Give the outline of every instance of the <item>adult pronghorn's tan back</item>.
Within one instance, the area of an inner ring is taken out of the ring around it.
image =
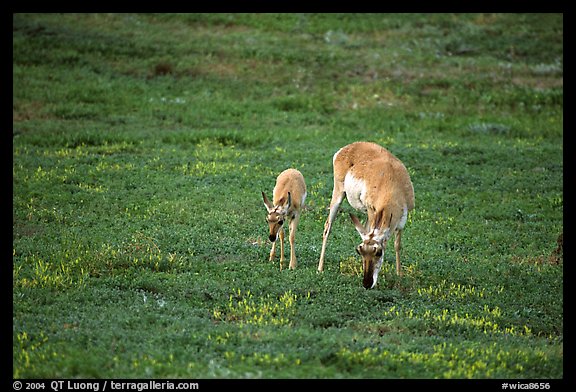
[[[343,187],[347,176],[363,181],[376,191],[367,190],[364,200],[360,200],[362,204],[361,210],[367,210],[368,214],[381,210],[387,207],[393,209],[385,215],[395,215],[400,219],[404,206],[409,211],[413,209],[415,204],[413,186],[407,170],[402,162],[387,150],[379,145],[368,142],[355,142],[344,147],[335,154],[333,159],[334,169],[334,183],[339,182]],[[349,201],[351,195],[347,194]]]
[[[368,216],[366,227],[362,225],[356,217],[351,215],[353,221],[364,242],[356,249],[363,258],[364,268],[364,286],[369,289],[375,286],[378,275],[383,259],[383,252],[387,241],[391,234],[395,233],[396,266],[398,274],[401,274],[400,257],[401,232],[407,220],[408,211],[414,208],[414,190],[408,171],[400,160],[384,148],[376,144],[367,142],[356,142],[344,147],[334,154],[333,160],[334,176],[334,185],[328,218],[325,225],[322,247],[318,270],[322,272],[327,240],[339,206],[345,196],[352,207],[366,212]]]

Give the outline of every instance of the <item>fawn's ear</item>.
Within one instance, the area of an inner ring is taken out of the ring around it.
[[[273,204],[269,201],[264,192],[262,192],[262,196],[263,198],[264,204],[268,212],[272,212],[270,211],[274,209],[274,208]]]
[[[284,207],[287,209],[289,209],[291,205],[291,194],[292,193],[288,192],[288,199]]]
[[[278,201],[278,205],[281,206],[282,206],[282,212],[283,214],[287,214],[289,209],[291,205],[291,194],[292,193],[288,192],[287,197],[283,197]]]

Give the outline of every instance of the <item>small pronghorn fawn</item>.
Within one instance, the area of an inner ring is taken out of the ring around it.
[[[408,211],[412,210],[415,206],[413,185],[407,170],[401,161],[384,148],[376,144],[367,142],[358,142],[347,145],[336,152],[333,158],[334,184],[329,215],[325,224],[321,254],[317,271],[323,271],[325,252],[328,237],[339,207],[345,194],[349,203],[353,208],[367,212],[368,218],[366,226],[362,225],[357,217],[350,213],[351,218],[363,242],[355,249],[363,260],[363,285],[366,289],[375,287],[383,259],[384,251],[387,242],[393,232],[395,233],[396,271],[398,275],[402,275],[400,260],[401,234],[407,220]]]
[[[297,169],[287,169],[277,177],[276,184],[273,190],[273,203],[270,202],[263,191],[262,194],[263,200],[268,212],[267,219],[269,227],[269,239],[272,243],[272,247],[269,259],[271,262],[275,256],[276,239],[280,236],[280,268],[282,271],[284,259],[284,234],[283,225],[286,220],[289,220],[290,263],[288,268],[295,269],[297,264],[294,245],[295,243],[295,232],[300,219],[300,214],[306,198],[306,187],[303,175]]]

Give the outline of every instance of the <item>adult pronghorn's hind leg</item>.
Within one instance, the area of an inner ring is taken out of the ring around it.
[[[397,230],[395,235],[395,239],[394,243],[396,260],[396,269],[397,275],[402,276],[403,276],[403,272],[402,271],[400,258],[401,244],[401,236],[402,230]]]

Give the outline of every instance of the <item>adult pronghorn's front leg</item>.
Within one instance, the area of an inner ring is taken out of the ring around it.
[[[325,252],[327,244],[328,237],[330,233],[331,227],[336,216],[340,205],[345,195],[343,191],[343,184],[335,182],[334,187],[332,198],[330,205],[329,215],[326,221],[324,230],[323,235],[323,240],[318,268],[319,273],[323,271]]]

